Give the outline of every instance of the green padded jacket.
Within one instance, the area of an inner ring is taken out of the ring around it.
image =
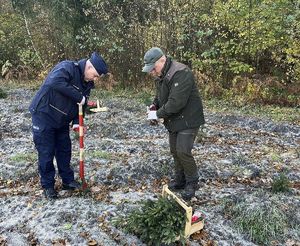
[[[164,124],[167,129],[172,132],[193,128],[196,128],[205,123],[202,102],[198,89],[196,85],[194,76],[191,70],[185,65],[175,61],[168,57],[165,64],[160,77],[156,79],[156,96],[153,102],[157,109],[157,116],[164,119]]]

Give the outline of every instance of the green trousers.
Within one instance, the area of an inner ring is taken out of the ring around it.
[[[189,183],[198,182],[198,171],[197,166],[191,152],[192,152],[193,145],[198,132],[199,128],[194,128],[192,129],[188,129],[177,132],[169,132],[169,139],[170,151],[174,159],[175,167],[175,180],[179,183]]]

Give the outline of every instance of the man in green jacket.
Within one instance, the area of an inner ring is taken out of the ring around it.
[[[198,169],[192,154],[192,150],[194,141],[200,126],[205,123],[201,98],[198,90],[195,81],[192,71],[184,64],[174,61],[163,53],[161,49],[157,47],[153,47],[146,52],[144,58],[144,66],[142,71],[147,73],[156,78],[156,96],[150,108],[148,119],[152,119],[152,123],[156,121],[156,118],[163,118],[165,126],[169,133],[169,143],[171,153],[174,159],[175,167],[175,179],[169,183],[169,187],[172,191],[183,189],[182,197],[186,200],[190,199],[195,195],[195,191],[199,188],[198,181]]]

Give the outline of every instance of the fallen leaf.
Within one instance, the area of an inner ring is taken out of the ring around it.
[[[88,246],[97,246],[98,245],[97,241],[92,239],[93,240],[89,240],[88,242]]]
[[[296,241],[289,239],[288,239],[285,244],[285,246],[300,246],[300,241]]]
[[[83,238],[87,239],[89,237],[89,233],[87,232],[80,232],[80,234],[79,235]]]
[[[67,222],[64,226],[65,231],[66,230],[70,230],[72,228],[72,224],[68,223]]]
[[[91,192],[96,193],[100,192],[101,190],[101,188],[96,186],[94,186],[90,188]]]
[[[65,239],[55,239],[57,240],[53,240],[52,243],[53,246],[66,246],[66,244]]]

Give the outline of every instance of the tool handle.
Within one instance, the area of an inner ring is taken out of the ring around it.
[[[82,181],[84,181],[84,128],[83,111],[83,105],[79,104],[78,103],[79,107],[79,140],[80,154],[79,171],[79,175]]]

